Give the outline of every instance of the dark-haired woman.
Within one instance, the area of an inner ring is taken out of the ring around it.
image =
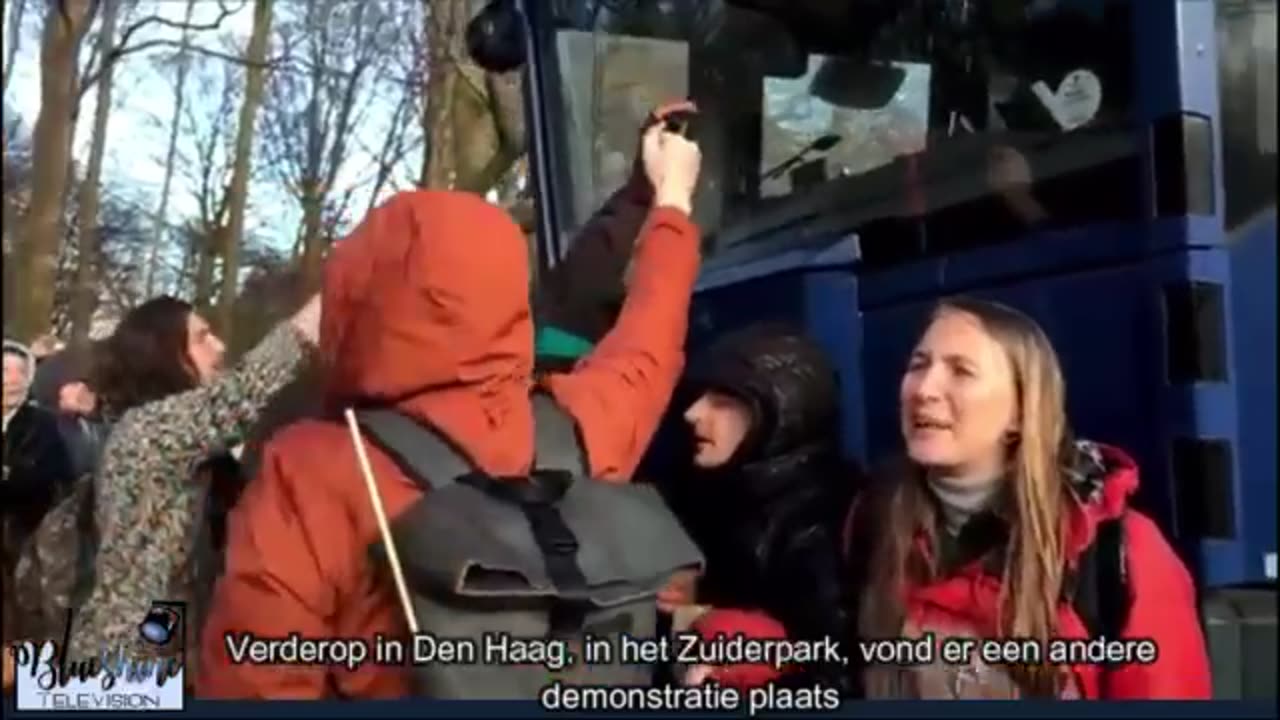
[[[240,440],[275,393],[299,373],[318,335],[320,300],[314,297],[293,317],[276,327],[233,369],[222,371],[225,347],[204,319],[182,300],[160,296],[130,311],[101,350],[93,383],[105,412],[114,421],[94,483],[94,515],[98,544],[93,589],[77,614],[71,649],[72,657],[97,657],[103,648],[139,648],[138,625],[156,600],[193,601],[195,547],[202,531],[210,473],[192,472]],[[198,625],[198,613],[189,603],[186,622]],[[196,638],[195,627],[188,627],[187,638]]]

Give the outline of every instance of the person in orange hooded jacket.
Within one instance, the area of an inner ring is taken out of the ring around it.
[[[533,459],[533,420],[529,401],[534,345],[530,306],[527,243],[518,226],[504,211],[471,194],[422,191],[399,194],[372,212],[349,238],[336,245],[325,269],[320,346],[325,359],[326,403],[333,412],[358,404],[384,404],[439,428],[480,468],[495,477],[527,474]],[[327,697],[384,698],[410,694],[407,672],[368,663],[353,671],[329,666],[235,664],[226,637],[243,632],[259,637],[356,638],[408,634],[390,580],[367,559],[366,549],[378,539],[378,528],[347,429],[336,421],[308,420],[282,429],[265,445],[260,469],[229,520],[225,573],[218,582],[204,630],[197,693],[204,697],[306,699]],[[701,158],[695,144],[656,125],[644,134],[644,164],[655,189],[653,206],[637,240],[634,275],[615,327],[570,374],[550,375],[543,385],[577,423],[592,476],[605,481],[627,482],[650,440],[681,371],[690,298],[699,263],[699,233],[688,216]],[[388,519],[393,520],[422,493],[388,456],[371,446],[369,460]]]

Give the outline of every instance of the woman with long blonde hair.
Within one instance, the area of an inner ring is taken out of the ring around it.
[[[906,453],[898,471],[859,500],[850,516],[846,538],[855,586],[859,641],[901,637],[970,638],[969,656],[905,666],[863,663],[858,670],[868,697],[985,698],[1181,698],[1210,696],[1208,661],[1189,574],[1153,522],[1127,505],[1138,484],[1137,466],[1121,450],[1071,438],[1066,417],[1064,383],[1056,353],[1040,327],[1026,315],[997,303],[961,298],[941,302],[912,354],[901,383],[900,420]],[[1054,641],[1098,639],[1099,622],[1108,611],[1130,657],[1105,667],[1083,651],[1087,644]],[[1039,650],[1010,662],[985,662],[983,641],[1016,638]],[[1113,527],[1116,547],[1104,550],[1098,542]],[[1099,577],[1109,560],[1114,555],[1114,581]]]
[[[1190,576],[1153,521],[1127,505],[1139,482],[1136,464],[1119,449],[1071,438],[1067,425],[1063,376],[1051,343],[1036,323],[1022,313],[996,303],[960,298],[941,302],[912,353],[900,384],[900,423],[906,454],[854,501],[843,532],[853,631],[843,642],[856,695],[876,699],[1028,698],[1143,699],[1207,698],[1211,695],[1209,665]],[[758,617],[723,631],[761,636]],[[696,678],[718,677],[723,670],[698,672]]]

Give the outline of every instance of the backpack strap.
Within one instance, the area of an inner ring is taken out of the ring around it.
[[[1123,525],[1119,517],[1100,524],[1095,542],[1097,548],[1096,565],[1099,617],[1101,634],[1110,639],[1119,639],[1128,619],[1129,603]]]
[[[409,478],[425,490],[437,490],[451,484],[458,478],[471,472],[474,466],[461,452],[453,447],[439,431],[392,409],[366,409],[355,412],[359,425],[374,437],[380,448],[384,450]]]
[[[1094,541],[1080,558],[1075,574],[1075,585],[1072,600],[1076,611],[1092,638],[1105,637],[1109,639],[1119,638],[1128,619],[1129,604],[1123,523],[1121,517],[1100,522],[1097,527]]]
[[[589,473],[582,444],[578,436],[576,421],[569,413],[559,406],[547,392],[539,389],[534,391],[531,398],[535,432],[535,468],[561,470],[575,477],[587,477]]]
[[[65,502],[73,503],[77,541],[74,580],[70,595],[71,607],[81,608],[89,598],[96,583],[96,562],[99,543],[99,534],[96,521],[96,502],[97,473],[95,468],[94,472],[84,475]]]
[[[576,420],[544,390],[536,389],[531,396],[535,435],[535,475],[540,480],[558,475],[567,483],[588,477],[589,470],[578,434]],[[554,505],[525,504],[523,508],[546,564],[547,572],[557,587],[569,589],[586,588],[587,580],[577,560],[579,545],[576,536]],[[589,609],[588,604],[561,599],[550,606],[549,631],[552,636],[571,636],[581,631]]]
[[[77,608],[84,607],[96,584],[97,553],[99,548],[100,536],[96,521],[96,491],[107,444],[117,422],[104,422],[96,436],[90,470],[75,482],[68,497],[78,499],[68,501],[74,503],[77,533],[76,566],[74,585],[70,592],[71,607]]]
[[[391,409],[365,409],[356,412],[358,422],[409,476],[426,489],[439,489],[472,472],[475,466],[437,430]],[[545,392],[538,389],[531,397],[535,434],[536,468],[564,471],[574,477],[582,477],[588,474],[583,450],[577,434],[576,421]]]

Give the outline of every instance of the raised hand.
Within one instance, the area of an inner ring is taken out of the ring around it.
[[[318,293],[313,296],[307,302],[290,320],[295,329],[313,345],[318,344],[319,340],[321,313],[321,297]]]
[[[643,154],[646,173],[655,186],[655,205],[673,207],[689,213],[701,166],[701,151],[696,143],[677,134],[666,131],[661,125],[655,125],[645,132]]]

